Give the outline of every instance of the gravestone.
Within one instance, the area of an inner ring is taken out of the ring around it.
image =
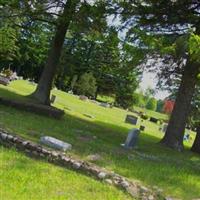
[[[165,133],[167,129],[168,125],[169,124],[164,124],[162,129],[162,133],[163,131]]]
[[[56,99],[56,96],[54,95],[52,95],[50,101],[50,103],[54,103]]]
[[[100,103],[100,106],[107,108],[110,108],[110,104],[108,103]]]
[[[126,139],[125,144],[121,145],[126,149],[130,149],[133,148],[137,145],[138,141],[139,133],[140,135],[140,130],[135,128],[131,130],[130,130]]]
[[[7,86],[9,83],[9,79],[5,77],[0,75],[0,84],[5,85],[3,86]]]
[[[137,123],[138,118],[132,115],[127,115],[125,121],[126,123],[130,123],[131,124],[136,125]]]
[[[80,100],[87,101],[88,99],[88,97],[83,95],[80,95],[79,98]]]
[[[72,146],[71,144],[67,143],[52,137],[48,136],[44,136],[40,138],[40,142],[50,147],[60,150],[64,151],[69,150],[71,150]]]
[[[159,122],[158,121],[158,119],[153,117],[150,117],[149,121],[155,123]]]
[[[145,130],[145,126],[141,125],[140,127],[140,131],[144,131]]]

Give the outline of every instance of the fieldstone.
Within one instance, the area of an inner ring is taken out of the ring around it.
[[[111,185],[113,184],[112,180],[110,179],[105,179],[105,182]]]
[[[81,163],[77,162],[75,162],[74,161],[73,166],[75,169],[79,169],[81,167]]]
[[[99,105],[106,108],[110,108],[110,104],[106,103],[100,103]]]
[[[53,148],[65,151],[70,150],[71,150],[72,146],[71,144],[67,143],[52,137],[48,136],[45,136],[40,138],[40,142],[44,144]]]
[[[154,196],[153,195],[149,195],[148,200],[154,200]]]
[[[13,138],[13,136],[11,135],[7,135],[7,139],[10,140],[14,139]]]
[[[95,154],[87,156],[87,159],[91,161],[94,161],[101,160],[101,156],[98,154]]]
[[[141,186],[140,189],[142,193],[146,193],[150,190],[144,186]]]
[[[6,139],[8,135],[4,133],[1,133],[1,137],[3,140],[7,140]]]
[[[100,172],[98,175],[98,176],[100,179],[104,179],[105,178],[107,174],[104,172]]]
[[[121,184],[122,187],[125,188],[129,187],[129,183],[126,181],[122,181]]]

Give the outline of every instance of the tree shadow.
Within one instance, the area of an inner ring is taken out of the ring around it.
[[[172,188],[169,190],[176,190],[176,186],[186,197],[189,193],[198,194],[199,188],[193,181],[192,185],[186,181],[187,176],[198,177],[200,173],[200,168],[198,164],[200,162],[200,158],[195,154],[186,149],[184,153],[180,153],[162,146],[159,143],[160,138],[154,136],[144,132],[141,133],[139,140],[138,148],[133,150],[128,151],[123,149],[120,144],[125,142],[129,129],[116,124],[88,119],[87,118],[83,119],[73,115],[68,111],[61,120],[55,120],[47,117],[34,114],[23,111],[18,111],[13,108],[9,108],[4,106],[0,106],[0,110],[4,110],[8,114],[1,118],[0,119],[1,123],[15,133],[37,142],[42,135],[49,135],[70,143],[73,145],[73,151],[68,153],[71,154],[76,155],[84,159],[89,155],[97,153],[101,155],[102,159],[95,162],[97,164],[117,172],[132,179],[138,179],[149,185],[157,185],[160,187]],[[13,99],[18,98],[18,100],[26,100],[26,97],[11,92],[4,89],[0,89],[0,97],[3,92],[6,97]],[[185,188],[190,188],[190,191],[185,191]],[[82,138],[88,138],[85,140]],[[181,169],[180,171],[176,169]]]

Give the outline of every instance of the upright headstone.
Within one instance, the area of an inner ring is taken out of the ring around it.
[[[135,128],[131,130],[129,131],[131,132],[129,132],[125,142],[125,144],[121,145],[126,149],[130,149],[134,148],[137,144],[138,143],[138,139],[140,132],[141,131]]]
[[[159,122],[158,121],[158,119],[153,117],[150,117],[149,121],[155,123]]]
[[[52,95],[50,101],[52,103],[54,103],[56,99],[56,96],[54,95]]]
[[[48,136],[44,136],[40,138],[40,142],[46,145],[56,149],[64,151],[69,150],[71,150],[72,146],[71,144],[67,143],[52,137]]]
[[[169,124],[164,124],[162,129],[162,133],[163,131],[165,133],[167,129],[168,125]]]
[[[141,125],[140,127],[140,131],[144,131],[145,130],[145,126]]]
[[[127,115],[125,121],[126,123],[130,123],[131,124],[136,125],[137,123],[138,118],[132,115]]]

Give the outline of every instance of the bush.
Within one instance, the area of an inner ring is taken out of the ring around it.
[[[84,95],[90,97],[95,97],[95,94],[97,89],[96,84],[96,80],[92,73],[90,72],[86,73],[84,73],[79,79],[75,85],[74,88],[75,92],[80,95]]]
[[[150,110],[155,111],[157,107],[157,100],[154,98],[150,98],[147,103],[146,106],[146,108]]]
[[[143,115],[142,113],[140,117],[142,117],[140,118],[146,120],[150,117],[149,116],[143,113]]]

